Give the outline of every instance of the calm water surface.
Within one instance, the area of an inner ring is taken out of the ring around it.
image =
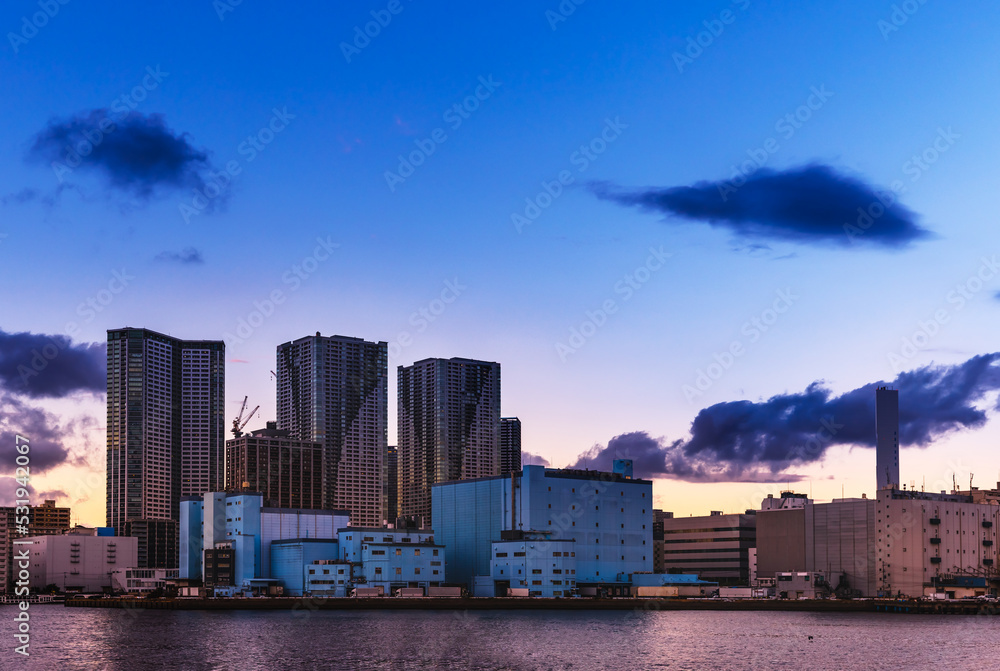
[[[169,612],[32,606],[31,611],[32,638],[28,663],[12,652],[13,608],[0,608],[4,647],[0,655],[0,668],[131,670],[153,668],[190,669],[542,669],[585,671],[600,669],[755,669],[807,671],[858,669],[931,669],[972,671],[1000,669],[1000,617],[726,612],[322,612],[303,614],[288,612]]]

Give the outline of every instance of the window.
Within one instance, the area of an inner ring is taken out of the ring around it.
[[[414,551],[414,556],[420,556],[420,550],[419,548],[415,548]]]
[[[401,575],[402,571],[401,567],[397,567],[395,570],[395,574],[397,575]]]
[[[505,552],[497,552],[496,555],[496,557],[500,558],[501,557],[507,557],[509,553]]]
[[[396,548],[395,551],[395,555],[397,556],[401,556],[401,548]]]
[[[382,571],[382,567],[375,567],[375,574],[377,575],[381,575]]]
[[[432,556],[438,556],[439,552],[439,550],[438,549],[434,549],[432,554],[434,555]]]
[[[419,575],[420,573],[420,569],[419,567],[415,567],[414,569],[414,573],[415,575]]]

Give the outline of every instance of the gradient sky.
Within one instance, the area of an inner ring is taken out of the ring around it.
[[[275,345],[318,331],[391,342],[389,443],[395,444],[395,367],[428,357],[468,356],[502,363],[502,413],[522,418],[524,449],[560,467],[617,435],[640,430],[669,441],[686,438],[697,411],[716,403],[799,392],[819,380],[836,394],[897,376],[887,356],[939,309],[950,318],[901,369],[955,363],[996,351],[1000,277],[985,280],[960,311],[946,297],[999,251],[995,221],[998,85],[1000,7],[979,3],[913,2],[908,16],[889,2],[584,2],[558,21],[559,1],[440,7],[428,2],[293,3],[155,2],[116,5],[113,12],[70,1],[27,39],[22,20],[40,11],[35,1],[15,0],[0,7],[0,108],[0,330],[62,335],[71,321],[80,326],[76,342],[101,342],[108,328],[136,325],[190,339],[224,338],[277,289],[284,300],[249,336],[227,348],[227,406],[234,416],[244,395],[262,406],[258,424],[274,416]],[[880,189],[902,182],[900,202],[931,235],[898,248],[757,237],[598,199],[586,184],[594,180],[628,190],[722,180],[773,137],[766,167],[779,172],[818,163]],[[216,170],[235,160],[240,169],[221,205],[185,220],[178,205],[191,202],[191,188],[161,185],[146,199],[85,164],[61,182],[31,149],[48,124],[107,107],[142,84],[149,67],[163,74],[134,112],[160,115],[170,131],[207,155]],[[53,492],[84,523],[104,523],[104,399],[81,391],[65,398],[30,400],[69,427],[69,461],[34,478],[36,492]],[[936,488],[998,481],[998,422],[901,451],[902,480]],[[772,483],[695,483],[660,478],[653,489],[659,506],[683,515],[742,510],[786,486],[780,473]],[[794,488],[820,499],[874,493],[874,451],[839,445],[817,463],[793,467]],[[735,340],[746,350],[701,396],[689,400],[683,390]],[[563,171],[574,179],[520,231],[511,219]],[[742,327],[770,307],[781,290],[796,296],[788,310],[753,343]],[[609,298],[618,309],[571,355],[558,349]],[[269,124],[276,109],[293,117],[251,161],[240,144]],[[647,263],[651,248],[673,255],[627,298],[615,286]],[[398,11],[368,44],[345,57],[343,44],[392,4]],[[314,254],[318,237],[340,246],[296,287],[282,279]],[[401,183],[386,183],[403,156],[430,142],[435,150]],[[99,311],[80,310],[123,271],[134,278]],[[815,89],[830,93],[791,134],[779,121],[808,102]],[[602,135],[613,138],[586,163],[573,153]],[[943,133],[949,138],[934,162],[913,166]],[[484,96],[463,119],[447,111],[476,94]],[[447,282],[459,285],[458,298],[438,311]],[[412,315],[440,311],[425,323]]]

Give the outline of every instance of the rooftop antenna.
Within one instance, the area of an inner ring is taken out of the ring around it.
[[[957,479],[955,474],[953,473],[953,493],[957,492]]]
[[[973,488],[973,480],[974,474],[970,472],[970,488],[969,486],[970,492],[971,492]]]
[[[926,476],[923,476],[922,481],[921,493],[925,491],[925,486]]]

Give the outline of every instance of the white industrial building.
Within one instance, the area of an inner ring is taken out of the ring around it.
[[[131,537],[68,534],[27,537],[30,544],[19,544],[14,547],[14,565],[18,565],[20,553],[27,551],[30,563],[30,589],[42,589],[51,584],[57,585],[61,591],[99,592],[112,586],[112,574],[119,568],[135,567],[138,556],[138,539]]]

